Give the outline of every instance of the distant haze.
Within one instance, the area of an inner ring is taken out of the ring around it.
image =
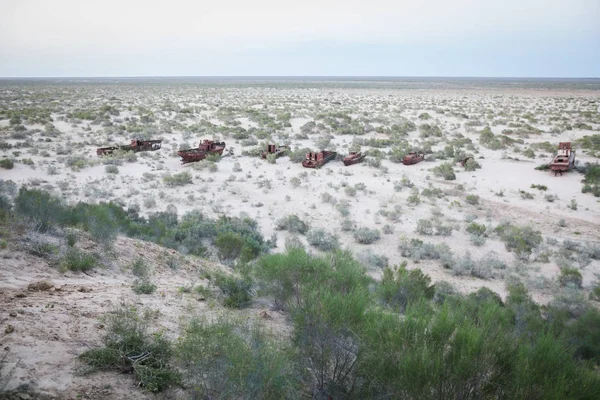
[[[600,0],[425,0],[421,1],[387,0],[302,0],[293,2],[282,0],[157,1],[127,0],[0,0],[0,77],[81,76],[393,76],[600,77]]]

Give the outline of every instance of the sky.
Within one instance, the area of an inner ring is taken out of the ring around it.
[[[0,77],[191,76],[396,76],[493,77],[600,77],[600,0],[305,0],[220,0],[216,1],[194,0],[0,0]]]

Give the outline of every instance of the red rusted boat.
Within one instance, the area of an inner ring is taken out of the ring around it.
[[[424,160],[424,154],[415,152],[411,152],[405,156],[402,160],[403,165],[411,165],[416,164]]]
[[[360,152],[350,152],[349,155],[343,158],[343,162],[345,166],[347,166],[355,164],[361,162],[366,156],[367,155]]]
[[[302,162],[302,166],[306,168],[319,168],[336,157],[337,153],[333,151],[324,151],[319,152],[315,153],[311,152],[306,154],[306,159]]]
[[[131,151],[135,152],[146,151],[154,151],[160,149],[161,147],[162,140],[151,140],[133,139],[129,145],[114,146],[108,147],[98,148],[96,152],[98,156],[110,155],[115,151],[119,150],[124,151]]]
[[[203,140],[199,145],[199,147],[194,149],[181,150],[177,153],[182,159],[182,164],[201,161],[206,158],[208,154],[217,154],[222,155],[224,150],[226,146],[225,142],[218,142],[211,140]]]
[[[558,151],[552,161],[549,165],[550,170],[554,172],[555,175],[559,174],[562,175],[562,173],[574,168],[575,164],[575,152],[571,146],[571,142],[560,142]]]
[[[285,155],[290,149],[290,147],[286,145],[284,145],[277,147],[276,145],[272,144],[268,144],[267,146],[267,150],[261,153],[261,158],[266,159],[268,155],[275,154],[277,159],[278,158]]]

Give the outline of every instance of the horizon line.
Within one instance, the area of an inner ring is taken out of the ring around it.
[[[0,76],[0,80],[33,79],[148,79],[171,78],[206,78],[210,79],[253,78],[371,78],[380,78],[387,79],[392,78],[415,79],[429,78],[452,79],[594,79],[592,80],[600,79],[600,76],[592,77],[594,76],[470,76],[418,75],[106,75],[102,76]]]

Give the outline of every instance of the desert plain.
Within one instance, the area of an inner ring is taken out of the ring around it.
[[[589,139],[600,134],[600,85],[597,81],[375,80],[244,80],[92,79],[88,80],[0,80],[0,160],[10,160],[11,168],[0,168],[0,187],[7,198],[14,199],[20,186],[46,191],[66,204],[111,202],[144,218],[167,211],[180,217],[195,210],[210,218],[237,217],[252,219],[273,254],[298,245],[317,255],[336,249],[348,249],[374,279],[380,279],[385,268],[405,263],[408,269],[420,268],[434,283],[445,282],[459,293],[470,294],[485,286],[506,299],[508,282],[522,281],[537,304],[548,304],[558,298],[586,297],[600,284],[600,202],[592,193],[582,193],[582,166],[598,163],[599,143]],[[122,373],[77,374],[78,354],[98,344],[104,327],[98,319],[123,300],[152,311],[157,327],[176,339],[184,322],[193,315],[218,315],[225,313],[259,321],[284,338],[292,329],[284,313],[254,289],[251,305],[241,310],[224,307],[206,272],[236,273],[238,261],[225,258],[210,242],[200,255],[183,245],[164,246],[119,234],[107,250],[82,232],[77,246],[101,254],[102,266],[85,273],[62,270],[7,232],[0,254],[0,391],[60,398],[154,398]],[[224,156],[183,165],[176,151],[196,147],[204,138],[226,142]],[[536,168],[551,161],[560,142],[572,142],[578,167],[558,176]],[[99,157],[96,148],[127,144],[133,138],[162,139],[161,150]],[[156,291],[151,295],[135,293],[130,287],[137,278],[131,268],[140,257],[151,267]],[[537,236],[524,249],[509,243],[500,227],[530,228]],[[316,170],[301,166],[306,151],[333,150],[339,157]],[[267,144],[290,145],[291,153],[276,159],[259,158]],[[562,286],[558,277],[564,268],[580,271],[580,287]],[[346,167],[340,160],[352,150],[367,153],[364,162]],[[424,152],[425,161],[405,166],[400,160],[410,151]],[[48,281],[52,288],[38,291],[32,284]],[[203,295],[186,289],[199,285],[207,288]],[[184,389],[174,389],[165,396],[185,396]],[[52,234],[25,232],[39,240]]]

